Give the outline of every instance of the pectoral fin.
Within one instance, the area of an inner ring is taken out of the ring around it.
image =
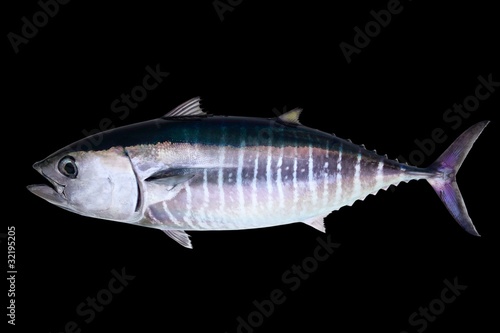
[[[189,237],[190,237],[185,231],[181,230],[163,230],[165,234],[171,238],[184,247],[191,249],[193,248]]]
[[[197,172],[196,169],[169,169],[165,170],[161,170],[148,177],[145,182],[153,182],[157,184],[165,186],[169,190],[173,189],[177,185],[189,180],[196,175]]]

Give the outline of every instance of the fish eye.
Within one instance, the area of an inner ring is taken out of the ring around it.
[[[70,178],[75,179],[78,173],[78,169],[75,161],[73,157],[69,156],[65,156],[59,161],[58,166],[58,170],[64,175]]]

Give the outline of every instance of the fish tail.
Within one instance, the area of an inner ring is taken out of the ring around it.
[[[482,121],[472,126],[460,135],[433,164],[428,167],[429,171],[433,172],[435,176],[427,179],[430,184],[441,199],[448,210],[462,228],[474,236],[480,236],[468,214],[465,204],[456,181],[456,175],[465,158],[476,140],[490,121]]]

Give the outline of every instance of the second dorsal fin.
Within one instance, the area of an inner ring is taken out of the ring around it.
[[[189,100],[178,106],[163,116],[162,118],[182,117],[195,116],[206,116],[207,114],[201,109],[200,104],[200,97],[196,97]]]
[[[289,124],[297,125],[301,125],[299,121],[299,117],[303,109],[299,108],[295,108],[279,116],[278,119],[284,123]]]

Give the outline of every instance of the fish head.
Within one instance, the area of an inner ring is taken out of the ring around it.
[[[31,185],[27,188],[34,194],[47,201],[59,207],[81,215],[97,218],[123,222],[130,222],[136,218],[139,209],[141,192],[130,160],[121,147],[115,147],[110,149],[98,151],[74,151],[70,149],[64,149],[51,155],[45,159],[34,164],[33,168],[48,180],[51,185]]]

